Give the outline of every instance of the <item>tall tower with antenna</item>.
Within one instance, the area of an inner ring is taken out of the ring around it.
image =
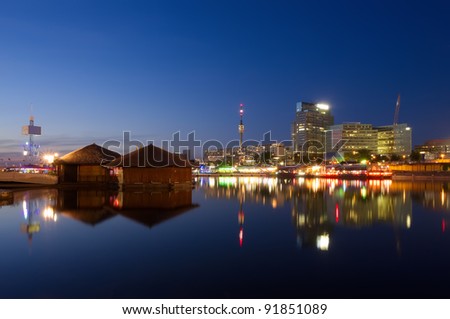
[[[34,142],[34,136],[40,136],[41,134],[41,127],[39,126],[35,126],[34,123],[34,116],[31,115],[29,121],[29,125],[26,125],[22,127],[22,134],[25,135],[29,136],[29,138],[27,142],[26,142],[24,146],[23,155],[28,157],[30,160],[38,156],[39,154],[39,148],[40,146]]]
[[[240,141],[239,146],[241,151],[242,151],[243,137],[244,132],[244,128],[243,119],[244,112],[243,108],[244,106],[241,102],[240,107],[240,113],[239,111],[240,117],[240,123],[238,127],[240,137]]]

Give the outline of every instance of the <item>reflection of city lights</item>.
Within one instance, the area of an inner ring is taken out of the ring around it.
[[[28,217],[28,215],[27,204],[25,200],[24,199],[22,204],[24,217],[26,220]]]
[[[337,202],[335,208],[335,220],[337,224],[339,221],[340,214],[339,210],[339,206]]]
[[[277,202],[276,198],[273,198],[272,201],[272,208],[275,209],[277,208]]]
[[[239,243],[241,248],[243,245],[243,235],[244,237],[243,233],[243,229],[241,226],[239,233]]]
[[[219,177],[218,182],[220,186],[224,186],[228,187],[232,186],[236,187],[237,185],[237,177]],[[211,182],[210,185],[211,187]]]
[[[215,179],[212,177],[210,177],[209,180],[209,186],[210,188],[214,188],[215,184]]]
[[[443,189],[442,188],[441,195],[441,201],[443,207],[445,203],[445,193]]]
[[[298,217],[298,225],[301,226],[305,225],[306,221],[306,216],[302,214],[301,213]]]
[[[366,199],[367,194],[367,190],[364,186],[362,187],[360,193],[361,191],[361,197],[364,199]]]
[[[320,180],[317,178],[313,180],[312,187],[313,192],[317,192],[319,190],[320,184]]]
[[[409,229],[411,226],[411,216],[409,215],[407,215],[406,220],[406,227]]]
[[[323,251],[327,251],[329,247],[329,241],[330,243],[329,235],[327,234],[323,234],[317,237],[317,247],[318,249]]]
[[[44,219],[48,220],[52,220],[56,222],[57,220],[57,214],[55,214],[53,208],[51,207],[45,207],[43,211],[43,215]]]

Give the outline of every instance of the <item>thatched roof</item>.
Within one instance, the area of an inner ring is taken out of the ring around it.
[[[110,162],[107,166],[114,167],[154,167],[152,168],[161,167],[192,167],[192,165],[183,155],[177,154],[172,153],[150,144],[145,147],[136,150],[128,154],[122,156]]]
[[[60,158],[55,161],[55,163],[60,164],[90,165],[103,165],[108,163],[116,158],[120,157],[120,154],[100,146],[94,143],[84,147],[71,152]]]

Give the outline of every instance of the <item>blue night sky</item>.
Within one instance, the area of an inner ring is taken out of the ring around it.
[[[194,130],[201,140],[216,139],[224,142],[238,138],[239,103],[245,103],[245,138],[260,140],[264,132],[272,131],[273,137],[279,140],[289,139],[296,101],[328,102],[337,123],[356,121],[381,125],[392,124],[397,94],[401,94],[400,122],[407,122],[413,129],[413,144],[423,143],[426,139],[450,137],[450,4],[446,1],[233,1],[171,1],[26,1],[14,0],[0,2],[0,107],[2,112],[0,130],[0,152],[21,152],[20,144],[27,139],[21,135],[21,126],[27,124],[31,105],[37,124],[42,126],[44,135],[36,139],[44,150],[69,151],[89,143],[121,138],[123,131],[131,131],[132,137],[142,140],[168,139],[179,130],[182,137]]]

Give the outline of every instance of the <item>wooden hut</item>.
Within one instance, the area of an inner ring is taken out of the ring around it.
[[[135,186],[148,187],[169,187],[192,186],[192,164],[182,155],[172,153],[157,147],[151,144],[147,146],[136,150],[120,157],[107,164],[113,172],[112,176],[116,176],[120,186],[123,188]]]
[[[113,181],[108,168],[105,165],[121,155],[95,144],[92,144],[76,150],[56,160],[55,163],[57,170],[59,183],[107,183]]]

